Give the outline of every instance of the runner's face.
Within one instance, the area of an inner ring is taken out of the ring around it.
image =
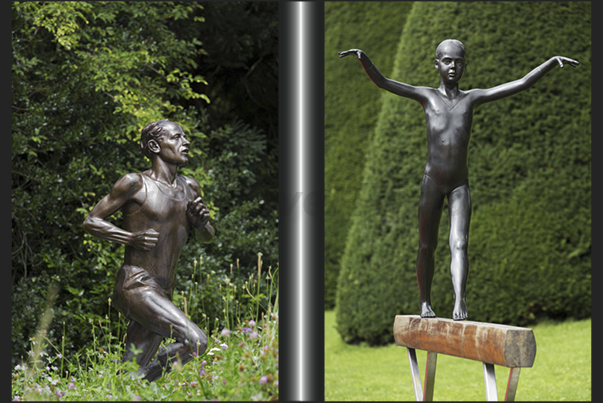
[[[451,43],[445,45],[441,51],[438,59],[436,59],[435,67],[440,73],[442,80],[449,83],[457,83],[461,78],[465,69],[465,55],[463,50],[457,45]]]
[[[159,157],[166,162],[178,165],[185,165],[188,161],[188,155],[190,142],[187,140],[186,136],[181,127],[181,126],[171,122],[164,124],[159,143],[160,146]]]

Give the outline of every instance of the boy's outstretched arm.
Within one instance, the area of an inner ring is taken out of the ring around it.
[[[497,100],[517,93],[529,88],[557,65],[558,65],[562,68],[564,66],[564,62],[574,67],[579,64],[577,61],[563,56],[555,56],[534,69],[521,79],[507,83],[488,89],[477,89],[472,91],[476,97],[476,105]]]
[[[351,54],[355,54],[369,77],[378,87],[398,95],[414,99],[421,103],[426,99],[421,88],[410,85],[386,78],[378,69],[361,49],[351,49],[339,53],[340,58]]]

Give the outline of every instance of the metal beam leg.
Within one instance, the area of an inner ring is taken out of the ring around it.
[[[423,391],[421,385],[420,375],[417,361],[416,352],[414,348],[407,348],[408,356],[409,359],[412,378],[416,401],[423,401]]]
[[[497,393],[494,364],[483,363],[484,371],[486,394],[487,401],[498,401]]]
[[[505,397],[505,401],[514,401],[517,389],[520,372],[519,366],[514,368],[510,368],[509,378],[506,392]]]
[[[437,359],[437,353],[433,352],[427,352],[427,359],[425,377],[424,401],[433,401],[433,397],[435,376]]]

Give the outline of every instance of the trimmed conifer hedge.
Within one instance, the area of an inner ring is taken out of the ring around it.
[[[348,59],[339,59],[338,52],[355,47],[374,49],[376,60],[386,75],[392,71],[395,53],[406,18],[412,6],[412,2],[387,2],[325,2],[325,101],[329,106],[325,112],[325,308],[334,308],[340,261],[360,187],[367,146],[376,122],[381,105],[382,94],[373,90],[374,85],[368,80],[359,63],[350,63]]]
[[[469,270],[467,300],[470,320],[520,325],[526,325],[543,316],[554,318],[590,316],[591,219],[590,128],[591,15],[589,2],[415,2],[407,21],[398,48],[393,72],[389,78],[415,85],[437,87],[440,78],[434,67],[434,50],[442,40],[454,37],[466,45],[468,65],[459,89],[487,88],[520,78],[552,56],[561,55],[578,60],[581,66],[556,68],[529,89],[511,97],[483,105],[475,111],[471,142],[469,146],[469,181],[473,209],[469,238]],[[395,314],[420,314],[415,264],[418,246],[418,203],[427,150],[424,112],[417,102],[388,93],[374,86],[369,91],[385,93],[374,136],[369,144],[358,203],[347,241],[338,283],[336,312],[338,331],[346,342],[366,341],[370,344],[393,342],[392,329]],[[449,272],[448,215],[446,202],[441,222],[432,292],[432,304],[437,316],[452,317],[453,293]],[[363,49],[379,66],[377,55],[368,47]],[[348,62],[363,71],[352,57]]]

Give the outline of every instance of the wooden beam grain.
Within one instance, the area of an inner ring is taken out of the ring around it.
[[[507,367],[532,367],[536,352],[536,343],[532,329],[498,324],[467,321],[456,321],[445,318],[422,318],[417,315],[397,315],[394,324],[394,336],[397,345],[454,356]]]

